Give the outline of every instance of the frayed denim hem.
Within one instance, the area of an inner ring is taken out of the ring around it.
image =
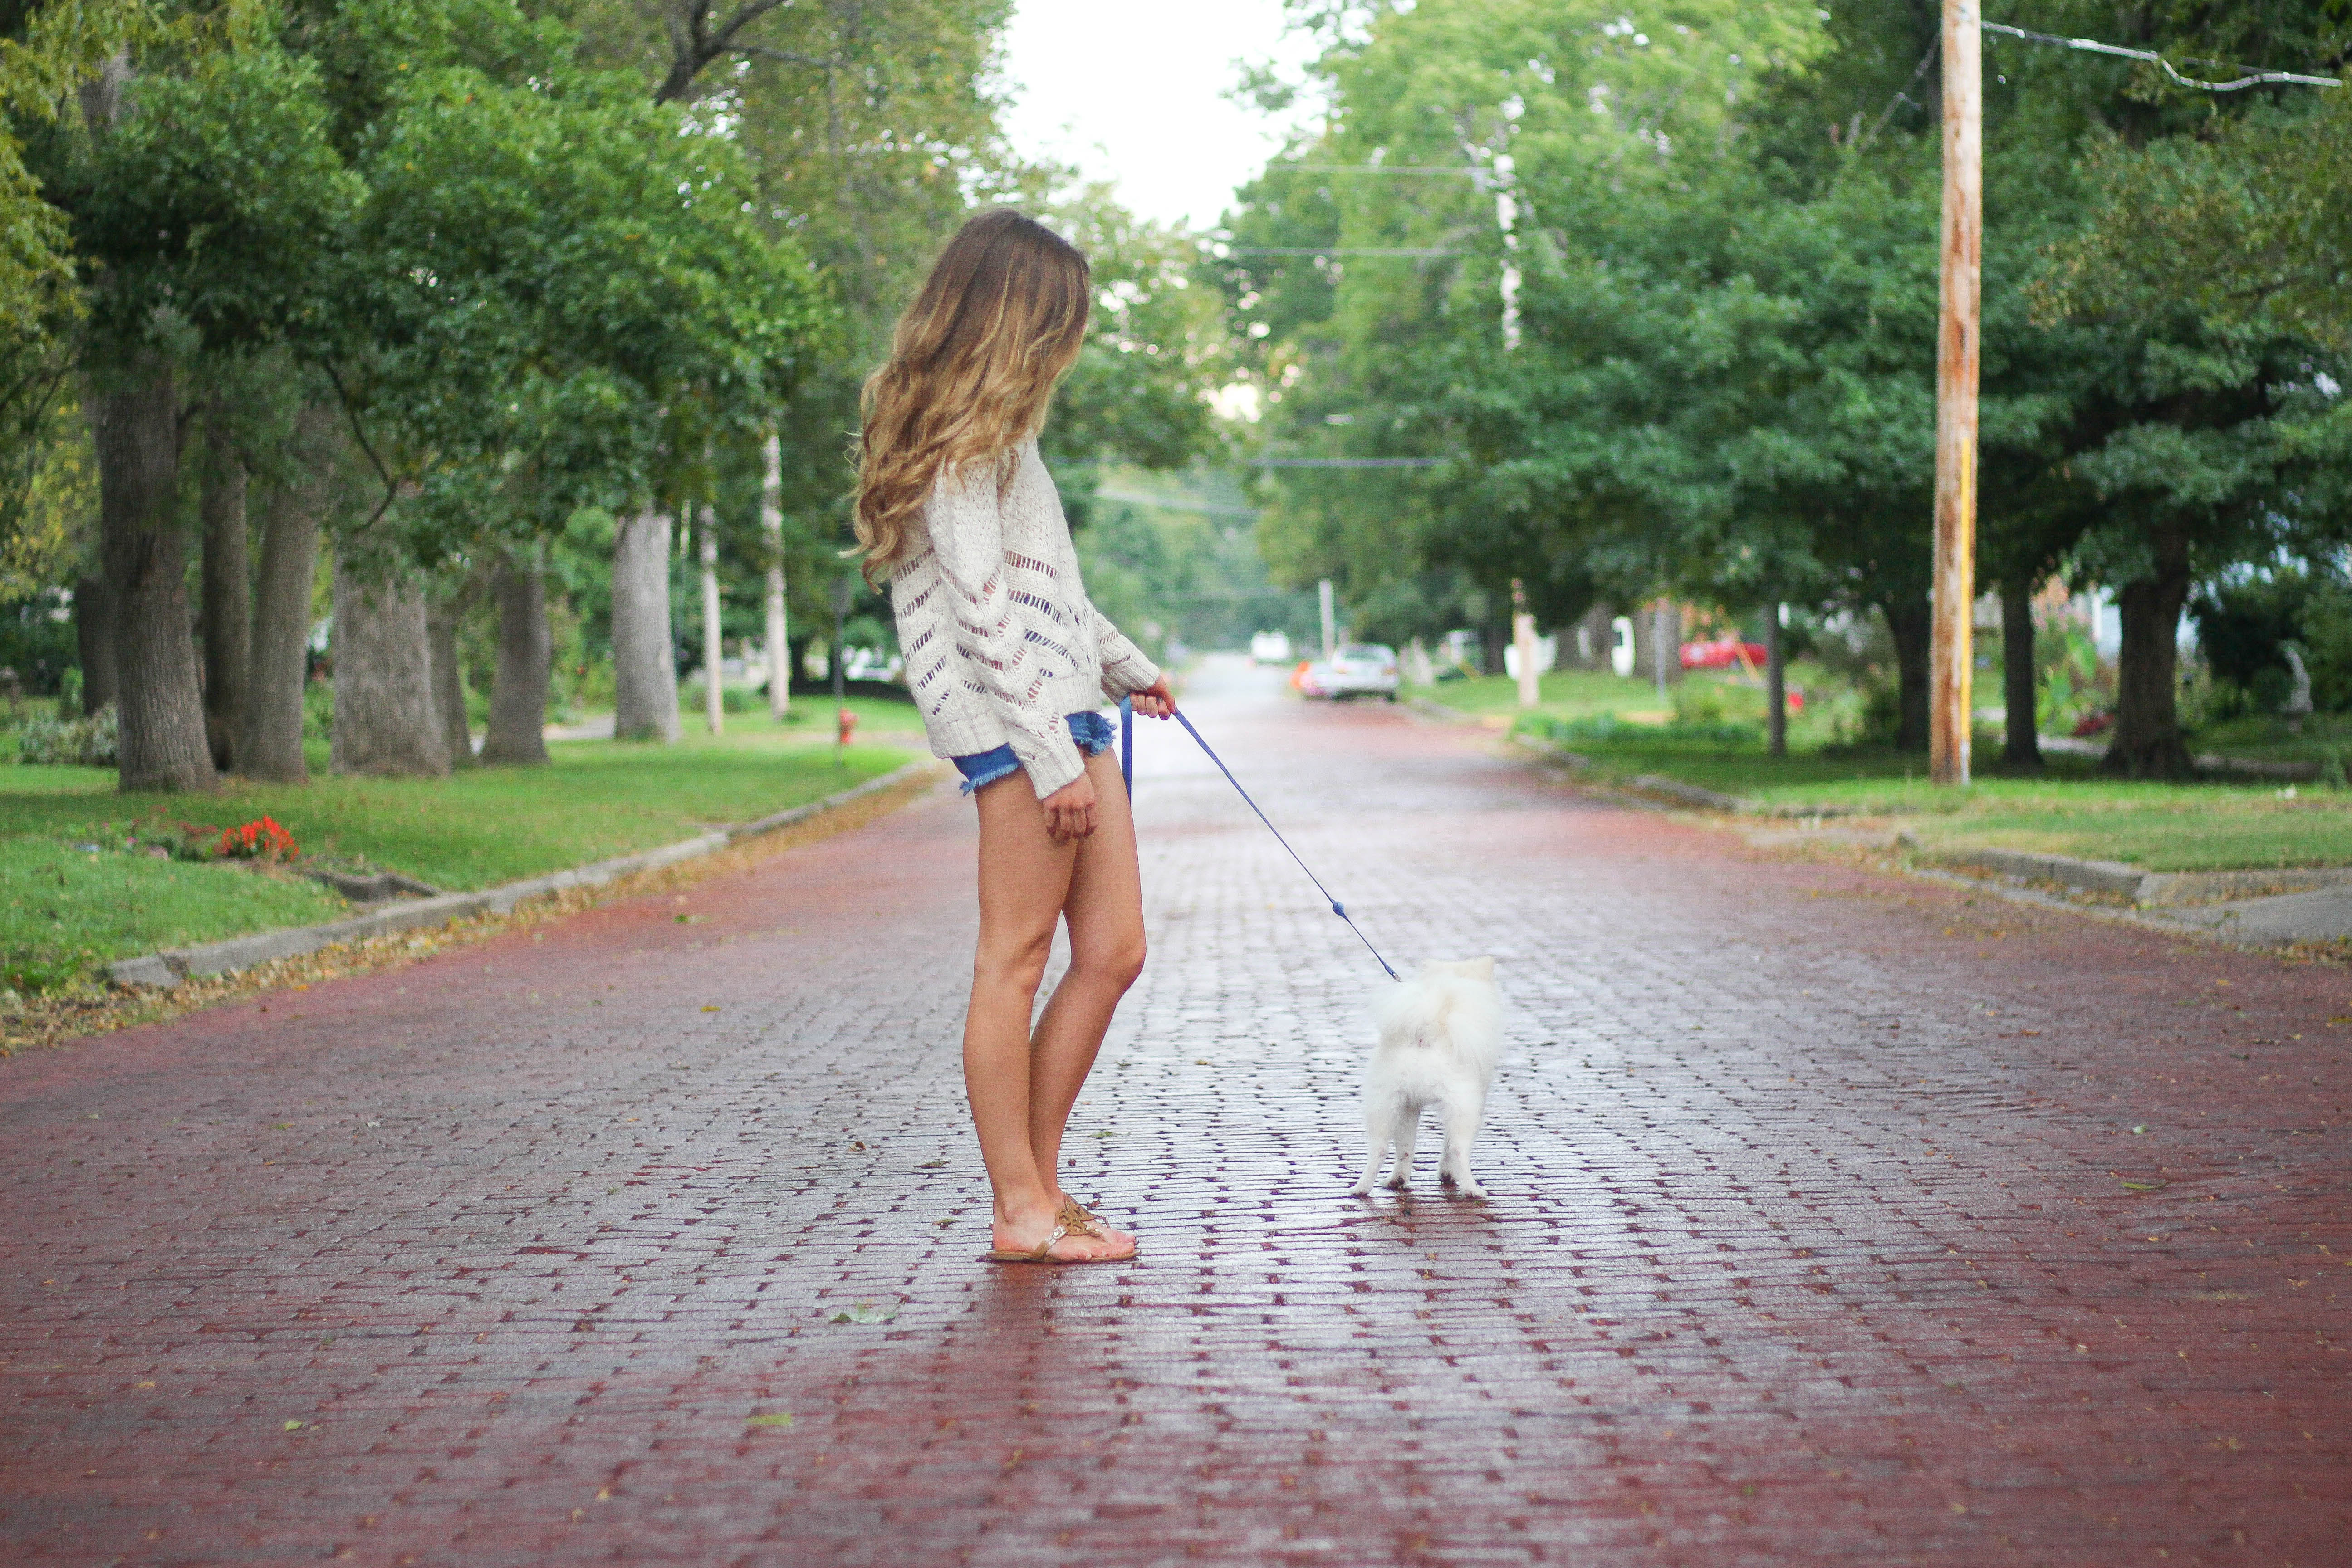
[[[987,752],[951,758],[953,763],[965,776],[960,791],[965,796],[1019,770],[1021,765],[1012,746],[1007,743]],[[1097,711],[1070,714],[1066,721],[1073,742],[1086,756],[1097,755],[1114,746],[1116,731],[1108,720]]]
[[[1019,772],[1021,765],[1009,748],[1002,748],[1005,754],[1002,761],[991,762],[995,753],[983,753],[980,757],[954,759],[960,769],[969,763],[981,766],[981,771],[966,775],[961,785],[961,794],[968,797],[981,788]]]

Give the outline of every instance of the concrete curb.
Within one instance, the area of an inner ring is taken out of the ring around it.
[[[1948,865],[1973,868],[2030,881],[2053,883],[2082,890],[2131,898],[2141,908],[2178,908],[2321,891],[2352,885],[2352,868],[2249,869],[2169,873],[2149,872],[2128,864],[1995,848],[1947,851],[1933,857]]]
[[[1915,864],[1899,868],[1904,874],[1957,889],[1983,893],[2013,903],[2064,912],[2113,923],[2123,924],[2172,938],[2207,942],[2227,946],[2244,947],[2268,944],[2245,942],[2216,931],[2126,908],[2076,902],[2059,895],[2032,889],[1990,882],[1956,871],[1941,870],[1927,866]]]
[[[1996,848],[1949,851],[1935,857],[1948,864],[1981,869],[2030,881],[2049,882],[2086,891],[2138,899],[2149,874],[2127,864]]]
[[[1428,698],[1415,695],[1402,698],[1403,705],[1409,710],[1424,717],[1448,723],[1469,725],[1477,725],[1480,721],[1477,716],[1456,710]]]
[[[484,915],[505,915],[528,900],[575,888],[598,886],[631,875],[709,856],[737,841],[789,826],[930,771],[937,764],[926,758],[814,802],[667,846],[480,890],[411,900],[333,922],[262,932],[189,948],[165,951],[113,963],[107,967],[110,980],[124,988],[173,988],[186,979],[227,973],[328,947]]]

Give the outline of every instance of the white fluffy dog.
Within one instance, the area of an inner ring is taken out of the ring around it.
[[[1435,1106],[1444,1135],[1439,1175],[1472,1197],[1486,1195],[1471,1172],[1470,1151],[1502,1047],[1500,995],[1494,980],[1495,959],[1484,957],[1463,961],[1425,963],[1418,975],[1390,991],[1373,1007],[1380,1037],[1366,1076],[1363,1108],[1370,1149],[1368,1165],[1353,1190],[1358,1195],[1370,1193],[1392,1143],[1396,1161],[1387,1184],[1402,1189],[1408,1183],[1422,1110]]]

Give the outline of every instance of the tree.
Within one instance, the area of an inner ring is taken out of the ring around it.
[[[1378,16],[1360,36],[1341,35],[1322,63],[1334,108],[1321,132],[1269,170],[1227,224],[1233,248],[1214,270],[1234,310],[1235,340],[1261,345],[1255,371],[1265,437],[1286,452],[1349,460],[1421,456],[1440,459],[1417,483],[1383,469],[1307,471],[1280,479],[1264,532],[1289,578],[1332,574],[1355,604],[1383,603],[1402,621],[1455,613],[1499,624],[1516,579],[1554,624],[1581,613],[1597,590],[1640,597],[1667,584],[1676,557],[1655,501],[1674,478],[1654,468],[1625,485],[1638,455],[1604,452],[1600,423],[1561,419],[1566,387],[1624,373],[1614,390],[1639,398],[1639,372],[1578,356],[1576,298],[1604,283],[1616,226],[1638,213],[1659,214],[1738,141],[1735,111],[1778,65],[1797,66],[1818,47],[1816,14],[1805,6],[1699,5],[1643,32],[1616,7],[1555,0],[1454,0]],[[1507,342],[1501,281],[1507,268],[1519,274],[1519,343]],[[1508,182],[1510,234],[1503,233],[1494,182]]]
[[[770,410],[785,400],[826,320],[826,304],[797,247],[751,221],[749,178],[725,142],[681,132],[677,111],[646,103],[617,78],[596,78],[551,103],[532,89],[497,88],[457,69],[404,89],[412,103],[368,162],[378,199],[362,231],[411,263],[392,276],[430,274],[432,283],[388,295],[362,395],[418,476],[415,512],[442,556],[489,521],[507,563],[499,571],[501,676],[512,700],[497,700],[488,758],[543,758],[535,733],[547,680],[544,637],[529,632],[543,593],[530,541],[553,532],[584,505],[634,519],[699,485],[712,440],[755,438]],[[624,579],[641,552],[625,527],[615,568]],[[636,590],[620,585],[614,600],[625,619]],[[630,649],[634,628],[618,626],[615,645]]]
[[[2096,391],[2102,430],[2074,467],[2097,491],[2107,511],[2077,552],[2082,568],[2116,584],[2125,633],[2116,720],[2105,765],[2124,774],[2179,775],[2190,765],[2176,704],[2178,627],[2193,582],[2330,528],[2323,499],[2341,490],[2347,469],[2339,391],[2346,371],[2340,312],[2327,308],[2332,194],[2318,184],[2343,146],[2342,111],[2305,89],[2226,97],[2179,89],[2154,71],[2067,59],[2038,68],[2040,79],[2072,100],[2093,200],[2091,223],[2058,248],[2062,265],[2041,296],[2048,310],[2104,332],[2120,346]],[[2345,59],[2347,17],[2335,7],[2257,4],[2147,6],[2129,42],[2181,54],[2331,68]]]

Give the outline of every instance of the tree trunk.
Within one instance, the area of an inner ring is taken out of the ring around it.
[[[551,679],[551,639],[546,613],[543,575],[534,561],[501,560],[493,573],[491,593],[497,615],[496,663],[488,723],[480,760],[486,764],[537,764],[548,761],[543,731]]]
[[[1932,606],[1924,595],[1905,595],[1899,601],[1881,605],[1895,646],[1898,668],[1898,750],[1926,751],[1929,739],[1930,711],[1930,671],[1933,627]]]
[[[82,678],[81,703],[85,717],[118,701],[119,694],[115,652],[115,621],[113,595],[101,569],[100,573],[79,579],[74,591],[74,608],[79,663]]]
[[[362,583],[339,560],[335,573],[333,639],[335,694],[331,766],[337,773],[436,776],[449,772],[449,755],[433,701],[425,596],[418,585],[392,577],[378,584]]]
[[[612,582],[612,633],[615,681],[615,735],[619,739],[676,742],[682,732],[678,710],[676,655],[671,635],[669,578],[672,525],[669,517],[649,510],[623,521],[616,535]]]
[[[2013,772],[2037,773],[2043,769],[2038,737],[2038,673],[2035,661],[2035,631],[2032,616],[2033,582],[2021,574],[2002,581],[2000,587],[2003,629],[2005,723],[2004,766]]]
[[[1766,662],[1766,692],[1768,710],[1768,754],[1778,759],[1787,755],[1787,725],[1785,637],[1780,618],[1780,605],[1776,602],[1765,605]]]
[[[2122,626],[2116,721],[2103,765],[2104,771],[2129,777],[2180,778],[2191,773],[2191,761],[2179,725],[2177,707],[2178,638],[2180,617],[2191,583],[2185,530],[2176,527],[2160,530],[2155,537],[2156,573],[2153,576],[2123,585],[2117,596]]]
[[[207,408],[205,464],[201,501],[202,527],[201,612],[205,717],[208,743],[215,765],[223,772],[238,771],[237,743],[244,727],[250,662],[251,598],[247,542],[247,474],[232,441],[226,405],[216,397]]]
[[[789,646],[786,588],[782,530],[780,440],[772,431],[763,443],[763,482],[761,504],[762,542],[770,559],[765,574],[764,643],[769,668],[767,698],[772,717],[781,721],[789,717],[790,682],[786,650]]]
[[[211,791],[218,783],[208,746],[187,602],[184,536],[176,513],[181,440],[176,396],[170,374],[150,366],[145,379],[90,395],[89,405],[100,485],[100,519],[105,567],[115,605],[115,658],[119,687],[120,787],[124,790]]]
[[[454,590],[428,605],[427,635],[435,707],[453,769],[478,765],[466,703],[463,676],[457,638],[462,620],[470,611],[480,588],[481,574],[474,571]]]
[[[717,573],[716,516],[713,508],[702,507],[699,545],[703,679],[707,728],[712,735],[721,734],[724,727],[723,686],[723,609]]]
[[[297,411],[293,443],[294,470],[287,481],[268,493],[263,504],[243,730],[236,749],[237,764],[246,777],[299,784],[308,779],[304,750],[305,691],[321,513],[328,503],[335,452],[333,412],[324,406],[310,405]]]

